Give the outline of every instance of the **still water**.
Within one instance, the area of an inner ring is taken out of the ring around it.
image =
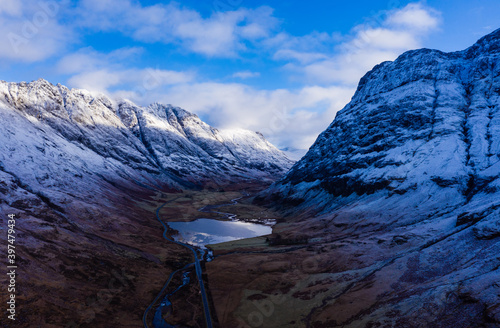
[[[238,221],[223,221],[212,219],[198,219],[191,222],[169,222],[168,226],[180,232],[172,237],[177,241],[203,247],[206,245],[231,241],[240,239],[249,238],[270,234],[272,233],[272,227],[268,225]]]

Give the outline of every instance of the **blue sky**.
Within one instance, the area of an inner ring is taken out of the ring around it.
[[[306,149],[333,119],[335,115],[351,98],[360,77],[379,62],[394,59],[406,50],[425,47],[449,51],[461,50],[471,45],[482,36],[499,28],[500,1],[495,0],[473,1],[431,0],[418,2],[399,0],[375,1],[279,1],[243,0],[171,1],[107,0],[55,1],[1,0],[0,5],[0,36],[3,45],[0,49],[0,79],[8,81],[30,81],[42,77],[54,83],[106,93],[115,98],[127,98],[142,105],[154,102],[171,103],[196,113],[207,122],[220,128],[246,128],[262,132],[268,139],[279,147]]]

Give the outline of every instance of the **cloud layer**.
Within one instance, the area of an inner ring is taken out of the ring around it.
[[[39,1],[34,4],[27,1],[3,0],[0,4],[0,40],[1,45],[0,49],[0,58],[16,62],[35,62],[47,59],[63,51],[72,40],[74,36],[73,32],[58,22],[57,17],[62,7],[56,1]]]
[[[160,4],[149,6],[144,6],[128,0],[82,0],[81,5],[81,11],[80,24],[89,28],[107,31],[117,30],[139,41],[148,42],[175,43],[188,51],[212,57],[234,57],[246,49],[245,43],[268,37],[273,29],[277,25],[277,21],[272,15],[272,9],[268,7],[260,7],[256,9],[249,9],[241,8],[235,11],[221,12],[215,12],[209,17],[204,18],[196,11],[181,7],[178,3]]]

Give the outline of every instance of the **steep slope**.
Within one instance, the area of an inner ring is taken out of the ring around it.
[[[289,256],[314,259],[315,268],[296,274],[300,279],[277,312],[284,311],[292,304],[304,304],[294,318],[309,327],[498,327],[500,323],[500,288],[498,284],[500,242],[500,147],[500,29],[463,51],[450,53],[426,49],[407,52],[394,61],[380,64],[362,78],[353,99],[336,117],[332,124],[321,134],[305,156],[283,177],[257,199],[271,201],[288,211],[290,218],[275,228],[280,243],[305,243],[306,250],[292,250]],[[265,290],[254,284],[245,288],[251,290]],[[299,303],[308,298],[313,304]],[[268,261],[280,261],[276,255]],[[264,326],[271,327],[270,318]]]
[[[261,134],[245,130],[230,131],[220,130],[214,128],[201,121],[197,116],[179,108],[158,104],[154,104],[141,111],[129,103],[119,105],[119,113],[124,113],[126,108],[132,107],[132,122],[128,124],[138,135],[159,167],[172,172],[179,177],[193,183],[209,183],[221,185],[230,181],[240,181],[253,180],[260,178],[271,180],[284,174],[292,162],[281,152],[268,142]],[[122,116],[125,121],[129,122],[129,116]]]

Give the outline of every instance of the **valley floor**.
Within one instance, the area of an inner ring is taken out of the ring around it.
[[[238,204],[218,208],[218,211],[237,214],[240,219],[272,218],[278,220],[272,235],[212,245],[215,259],[205,264],[206,282],[214,307],[213,318],[219,327],[227,328],[270,327],[310,327],[315,328],[352,327],[500,327],[499,312],[498,262],[495,256],[500,246],[495,240],[478,240],[472,235],[473,224],[455,227],[455,217],[386,229],[350,227],[343,224],[336,227],[333,214],[304,213],[302,217],[284,217],[277,212],[252,204],[252,196],[240,200]],[[186,221],[201,215],[192,211],[208,203],[223,204],[236,197],[238,193],[191,193],[170,208],[172,217],[177,217],[184,211]]]
[[[144,310],[156,297],[171,273],[193,262],[191,251],[162,239],[163,228],[154,216],[155,210],[166,202],[159,215],[165,222],[203,218],[222,218],[220,213],[198,211],[208,205],[229,204],[231,199],[242,197],[237,204],[219,207],[216,211],[236,214],[240,220],[273,219],[277,221],[272,235],[211,245],[215,258],[210,262],[202,262],[204,283],[207,290],[214,327],[229,328],[268,327],[322,327],[499,327],[498,278],[498,259],[491,255],[500,252],[498,243],[493,240],[474,241],[470,225],[439,231],[439,225],[413,227],[407,226],[385,231],[369,230],[350,230],[344,226],[336,226],[331,215],[304,214],[300,217],[285,217],[278,212],[251,202],[260,188],[249,189],[222,192],[212,191],[192,191],[146,195],[133,202],[123,201],[123,217],[118,213],[111,217],[98,212],[80,212],[79,222],[66,222],[60,217],[47,217],[42,227],[33,225],[33,216],[43,220],[42,211],[27,215],[20,227],[20,274],[19,321],[9,327],[141,327]],[[171,297],[172,307],[164,317],[169,324],[179,327],[205,327],[200,291],[193,269],[189,267],[191,282]],[[174,275],[165,295],[182,284],[182,274]],[[94,229],[86,229],[85,220],[94,220]],[[456,222],[441,223],[444,228]],[[152,315],[146,321],[151,328]]]

